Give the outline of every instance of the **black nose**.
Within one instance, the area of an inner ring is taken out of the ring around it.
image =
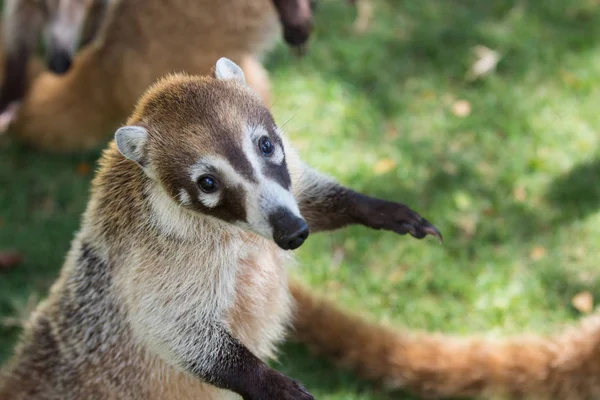
[[[57,51],[50,54],[48,61],[48,68],[53,72],[57,74],[63,74],[67,72],[71,66],[72,63],[71,56],[67,53],[63,51]]]
[[[300,247],[308,237],[309,233],[309,229],[304,219],[297,216],[287,209],[281,208],[270,215],[269,220],[273,229],[273,239],[278,246],[285,250],[294,250]]]
[[[304,45],[308,40],[311,34],[312,30],[312,23],[307,23],[303,25],[289,26],[284,26],[284,40],[291,46],[295,47]]]

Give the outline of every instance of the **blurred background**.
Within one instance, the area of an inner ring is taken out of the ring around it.
[[[443,246],[430,237],[421,241],[358,227],[312,237],[298,250],[299,262],[292,273],[324,295],[370,319],[405,328],[461,334],[480,333],[495,337],[526,332],[550,333],[592,311],[600,293],[600,212],[599,159],[600,95],[600,0],[509,1],[505,0],[430,0],[426,1],[362,0],[355,8],[340,0],[320,0],[315,16],[316,28],[305,56],[297,59],[283,43],[264,60],[273,82],[273,114],[308,163],[366,194],[406,203],[436,225],[446,237]],[[25,259],[19,266],[0,272],[0,363],[11,354],[22,322],[56,278],[84,210],[99,151],[67,156],[48,155],[19,146],[6,137],[0,137],[0,249],[16,249]],[[310,355],[304,348],[290,344],[283,347],[280,360],[273,365],[303,382],[318,399],[412,399],[407,395],[385,392]]]

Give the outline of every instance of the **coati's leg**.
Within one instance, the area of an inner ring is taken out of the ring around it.
[[[337,229],[351,224],[361,224],[374,229],[383,229],[393,231],[399,234],[409,233],[416,238],[422,238],[429,234],[442,240],[442,235],[434,226],[406,205],[367,196],[340,185],[332,179],[321,174],[303,164],[299,169],[300,174],[295,181],[294,191],[301,213],[306,220],[312,232],[331,230]]]
[[[4,61],[4,76],[1,87],[0,96],[0,113],[4,113],[12,105],[14,110],[16,104],[23,99],[27,88],[28,62],[34,52],[40,36],[44,20],[44,16],[41,9],[35,2],[29,1],[6,0],[3,15],[3,42],[6,54]]]
[[[204,354],[199,355],[195,352],[191,354],[185,354],[185,350],[181,352],[182,366],[199,378],[215,386],[235,392],[242,396],[244,400],[288,399],[293,400],[309,400],[313,398],[300,383],[269,367],[229,333],[219,322],[212,323],[206,322],[201,329],[192,331],[192,327],[188,328],[189,332],[180,332],[182,336],[174,339],[180,343],[186,342],[191,338],[196,338],[193,348],[205,350]]]
[[[263,100],[267,107],[271,107],[271,86],[268,73],[257,58],[249,55],[248,56],[242,57],[239,64],[243,71],[248,85],[256,91]]]

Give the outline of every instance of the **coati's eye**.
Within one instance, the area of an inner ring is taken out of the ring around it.
[[[268,156],[272,154],[274,150],[274,147],[270,139],[266,136],[262,136],[259,140],[259,148],[263,155]]]
[[[204,175],[198,178],[198,184],[202,191],[206,193],[210,193],[214,192],[217,188],[217,182],[215,178],[210,175]]]

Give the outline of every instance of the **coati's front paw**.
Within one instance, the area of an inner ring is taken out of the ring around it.
[[[417,239],[421,239],[428,235],[436,237],[440,242],[443,240],[442,235],[436,227],[424,218],[404,204],[385,201],[377,199],[372,199],[369,206],[366,211],[363,211],[363,216],[366,225],[376,229],[383,229],[393,231],[399,234],[403,235],[408,233]]]
[[[314,397],[298,382],[274,370],[268,370],[262,377],[256,391],[256,394],[249,396],[245,396],[243,400],[270,400],[274,399],[283,400],[314,400]]]

